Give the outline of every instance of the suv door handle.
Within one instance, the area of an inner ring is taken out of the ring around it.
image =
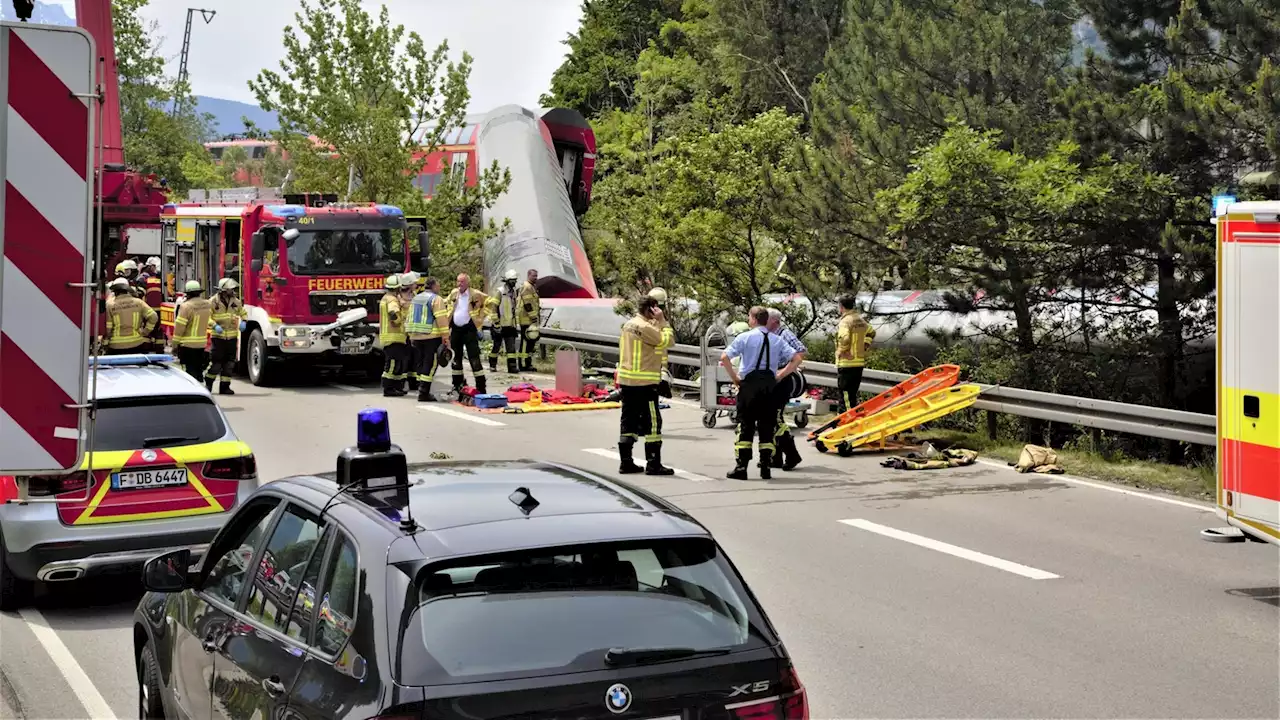
[[[285,688],[278,676],[272,676],[262,681],[262,685],[269,695],[273,697],[279,697],[285,693]]]

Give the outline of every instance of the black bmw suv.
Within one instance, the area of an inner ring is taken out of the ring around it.
[[[339,474],[291,477],[264,485],[233,515],[197,566],[183,550],[157,557],[143,570],[147,592],[135,614],[134,637],[141,717],[196,718],[329,719],[635,718],[645,720],[808,720],[806,693],[778,636],[744,581],[706,528],[669,503],[634,486],[571,467],[531,461],[404,465],[395,477],[351,481]]]

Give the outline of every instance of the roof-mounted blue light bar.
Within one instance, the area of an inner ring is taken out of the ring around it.
[[[374,207],[379,214],[384,216],[399,217],[403,216],[403,211],[398,207],[389,205],[377,204]]]
[[[140,354],[93,356],[89,358],[90,364],[100,367],[138,366],[171,364],[176,361],[175,356],[164,354]]]
[[[281,217],[292,218],[301,217],[306,215],[306,208],[300,205],[270,205],[265,209],[272,214]]]

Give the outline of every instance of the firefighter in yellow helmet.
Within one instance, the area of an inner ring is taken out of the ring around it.
[[[379,313],[380,330],[379,335],[385,360],[382,384],[384,396],[393,397],[406,395],[405,383],[408,375],[410,355],[404,324],[406,319],[401,296],[403,281],[402,275],[391,275],[386,278],[385,287],[386,291],[380,302]]]
[[[407,328],[410,317],[410,305],[420,278],[419,272],[409,271],[400,275],[401,281],[401,287],[397,293],[403,313],[406,329],[406,345],[408,349],[407,370],[406,374],[407,394],[415,393],[418,388],[418,381],[415,369],[417,365],[417,359],[414,353],[414,347],[413,339],[408,336],[409,332]]]
[[[495,294],[488,297],[486,301],[487,317],[492,320],[492,344],[489,355],[489,372],[496,372],[499,353],[505,350],[507,371],[513,374],[519,372],[518,353],[519,332],[517,328],[517,296],[516,287],[517,275],[515,269],[510,269],[505,272],[500,286]]]
[[[619,447],[621,475],[642,472],[651,475],[672,475],[674,471],[661,465],[662,421],[658,405],[659,401],[658,387],[661,378],[660,351],[670,347],[675,337],[655,299],[646,296],[640,301],[637,315],[623,325],[619,348],[618,381],[622,398]],[[633,448],[640,438],[644,438],[646,463],[643,469],[633,461]]]
[[[114,297],[107,311],[107,354],[111,355],[144,352],[148,349],[148,337],[159,321],[158,314],[143,301],[132,295],[130,283],[126,278],[121,277],[113,280],[108,287]]]
[[[659,384],[659,394],[663,397],[672,398],[668,352],[669,348],[661,348],[658,353],[663,377]],[[663,311],[666,317],[668,294],[662,287],[653,287],[646,296],[653,299]]]
[[[850,294],[839,298],[841,316],[837,330],[835,356],[837,372],[839,413],[843,413],[857,406],[859,388],[865,366],[866,355],[875,336],[875,329],[856,311],[856,298]]]
[[[246,314],[241,301],[237,295],[238,283],[232,278],[222,278],[217,285],[217,293],[211,301],[211,318],[213,325],[210,357],[211,363],[205,378],[206,387],[211,391],[214,380],[219,381],[219,395],[234,395],[230,385],[236,364],[239,338]]]
[[[521,346],[518,356],[521,370],[532,371],[534,352],[539,336],[539,329],[541,313],[541,305],[537,287],[538,273],[536,269],[530,269],[527,273],[527,278],[517,297],[517,317]]]
[[[210,300],[203,297],[201,284],[195,280],[186,281],[184,288],[185,298],[176,311],[172,343],[178,358],[187,372],[199,382],[205,382],[204,373],[209,361],[209,354],[206,349],[211,325],[212,305]]]

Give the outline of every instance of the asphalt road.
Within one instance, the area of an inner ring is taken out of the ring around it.
[[[904,472],[880,468],[876,457],[839,458],[808,450],[802,466],[769,482],[724,480],[733,446],[729,428],[703,429],[697,408],[679,403],[665,413],[666,461],[684,472],[674,477],[636,481],[691,511],[718,536],[778,626],[809,690],[812,717],[979,717],[1280,718],[1280,551],[1264,544],[1211,544],[1198,539],[1198,530],[1220,524],[1203,506],[1060,477],[1021,475],[993,463],[946,471]],[[458,459],[541,458],[611,473],[615,468],[616,410],[522,415],[483,415],[458,407],[421,406],[408,399],[383,400],[373,389],[340,384],[267,390],[237,385],[241,393],[222,402],[238,434],[255,448],[262,479],[332,468],[337,451],[354,440],[355,412],[370,405],[390,408],[393,437],[415,461],[439,451]],[[132,582],[58,585],[21,614],[0,614],[0,718],[136,717],[136,687],[128,620],[141,590]]]

